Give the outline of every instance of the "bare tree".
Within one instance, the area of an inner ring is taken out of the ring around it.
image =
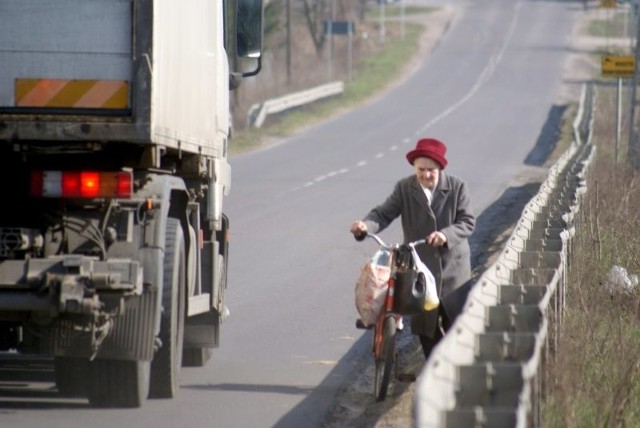
[[[303,12],[311,38],[312,38],[315,49],[318,56],[322,54],[323,47],[326,40],[326,36],[324,30],[324,22],[327,18],[327,0],[303,0]]]
[[[338,10],[337,12],[339,17],[344,20],[352,20],[356,19],[360,22],[364,20],[368,0],[335,0],[338,5]]]
[[[302,0],[303,4],[303,14],[306,21],[308,30],[313,41],[318,57],[322,54],[323,47],[327,39],[324,29],[324,21],[331,19],[331,7],[336,6],[336,18],[349,20],[355,15],[362,22],[366,8],[366,0]]]
[[[367,7],[367,4],[368,0],[358,0],[357,15],[360,22],[364,21]]]

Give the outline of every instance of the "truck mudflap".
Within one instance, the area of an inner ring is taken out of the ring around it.
[[[99,260],[93,257],[78,255],[64,255],[44,259],[6,260],[0,262],[0,317],[20,315],[27,318],[24,346],[28,350],[41,354],[95,358],[98,354],[102,357],[117,355],[121,359],[151,360],[154,349],[153,327],[157,296],[157,289],[143,286],[143,270],[139,262],[128,259]]]

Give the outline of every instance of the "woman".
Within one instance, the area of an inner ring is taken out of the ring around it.
[[[475,217],[472,211],[470,197],[465,181],[443,172],[447,164],[445,143],[433,138],[425,138],[418,141],[415,148],[407,153],[406,158],[414,169],[414,174],[397,182],[391,195],[380,205],[372,209],[364,218],[353,223],[350,231],[357,237],[367,232],[378,233],[390,225],[400,215],[405,243],[425,238],[428,244],[416,247],[419,256],[435,277],[441,301],[440,310],[412,316],[411,327],[413,333],[419,335],[425,357],[427,359],[443,333],[439,326],[439,319],[445,331],[461,310],[467,295],[459,290],[471,277],[470,249],[468,239],[475,227]]]

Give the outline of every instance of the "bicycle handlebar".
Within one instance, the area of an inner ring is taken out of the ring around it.
[[[368,237],[374,239],[381,247],[390,249],[394,247],[393,246],[386,244],[377,234],[365,232],[357,237],[356,235],[356,240],[361,241]],[[427,239],[420,239],[415,241],[409,242],[407,245],[411,247],[414,247],[418,245],[425,244]]]

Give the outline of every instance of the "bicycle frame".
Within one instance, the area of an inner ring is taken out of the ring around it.
[[[388,287],[383,308],[374,327],[374,336],[373,353],[374,357],[379,358],[381,354],[384,319],[389,316],[393,316],[399,319],[399,315],[394,313],[394,309],[395,271],[395,252],[392,251],[391,265],[392,269],[388,283]]]
[[[381,249],[388,250],[390,254],[390,266],[391,270],[387,284],[388,286],[383,307],[374,326],[372,350],[376,365],[374,387],[374,394],[378,402],[385,399],[388,386],[390,381],[392,368],[396,365],[396,352],[395,343],[397,326],[401,319],[401,315],[395,311],[394,304],[394,300],[397,272],[397,254],[400,244],[395,244],[391,246],[384,243],[381,238],[374,234],[367,234],[366,237],[371,237],[380,245]],[[407,244],[412,248],[417,244],[426,243],[424,239]],[[386,321],[393,316],[393,321]]]

